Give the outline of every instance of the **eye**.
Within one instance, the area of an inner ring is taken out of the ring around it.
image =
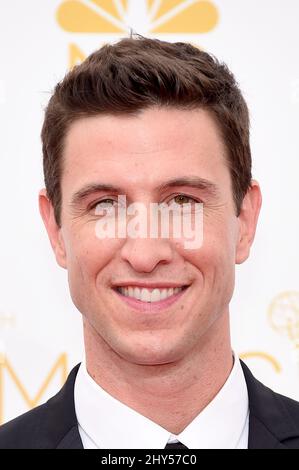
[[[101,200],[103,201],[98,201],[97,205],[101,205],[101,207],[110,207],[115,201],[112,199],[106,198],[108,199]]]
[[[193,203],[199,202],[201,202],[196,200],[192,197],[184,194],[179,194],[175,196],[172,199],[176,204],[181,205]]]
[[[92,203],[89,209],[91,210],[95,209],[110,209],[112,206],[113,208],[114,203],[116,203],[118,202],[110,198],[108,198]]]

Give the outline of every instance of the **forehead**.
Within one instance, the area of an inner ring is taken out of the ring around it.
[[[207,111],[201,109],[193,110],[185,110],[166,108],[150,108],[132,116],[101,115],[93,117],[81,118],[72,124],[66,136],[63,158],[64,162],[64,168],[62,178],[64,187],[70,184],[89,183],[91,178],[95,180],[109,178],[109,182],[126,182],[145,187],[166,177],[179,177],[182,172],[197,175],[206,178],[217,178],[224,172],[228,173],[225,148],[217,124]]]

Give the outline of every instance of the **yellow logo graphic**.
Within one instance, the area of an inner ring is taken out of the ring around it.
[[[26,403],[29,409],[37,406],[40,402],[50,383],[58,372],[60,369],[61,377],[61,384],[63,385],[67,377],[67,357],[65,353],[62,353],[58,358],[50,370],[44,381],[37,392],[35,397],[31,398],[28,393],[25,387],[16,373],[13,367],[9,361],[5,356],[4,359],[0,365],[0,424],[4,423],[4,371],[6,371],[9,375],[16,386],[19,392]]]
[[[276,373],[280,373],[282,369],[278,361],[271,355],[262,351],[249,351],[240,354],[239,357],[244,360],[257,358],[255,359],[261,359],[271,364]]]
[[[296,359],[299,363],[299,292],[295,291],[290,291],[281,293],[274,298],[269,307],[268,316],[271,325],[274,330],[287,337],[292,343],[296,355]]]
[[[200,0],[68,0],[62,2],[57,11],[57,22],[65,31],[76,33],[123,33],[132,30],[140,34],[153,33],[205,33],[211,31],[216,25],[218,21],[218,11],[213,2]]]

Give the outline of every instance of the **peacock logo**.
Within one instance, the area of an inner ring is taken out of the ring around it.
[[[165,33],[186,34],[207,33],[214,29],[218,22],[219,15],[216,7],[212,1],[194,0],[66,0],[61,3],[57,10],[57,22],[63,30],[73,33],[110,33],[123,34],[132,31],[143,35]]]

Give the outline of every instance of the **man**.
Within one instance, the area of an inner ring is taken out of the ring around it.
[[[58,264],[68,270],[71,296],[83,319],[86,358],[80,366],[74,368],[62,390],[45,404],[4,425],[0,431],[0,447],[5,448],[175,448],[299,448],[299,404],[268,389],[255,379],[247,368],[232,352],[229,328],[229,304],[233,293],[235,266],[247,259],[254,236],[261,203],[259,183],[252,179],[248,112],[246,104],[231,72],[213,57],[188,44],[166,42],[142,38],[130,38],[101,48],[72,70],[56,88],[47,108],[42,133],[45,187],[39,194],[40,211]],[[125,212],[125,217],[116,220],[124,201],[130,205],[138,203],[148,210],[140,223],[148,222],[151,204],[166,207],[187,207],[185,215],[175,211],[167,236],[134,236],[127,231],[125,237],[109,230],[131,221],[133,212]],[[186,235],[174,235],[174,219],[185,220],[200,214],[202,209],[201,227],[203,238],[196,246],[186,246]]]

